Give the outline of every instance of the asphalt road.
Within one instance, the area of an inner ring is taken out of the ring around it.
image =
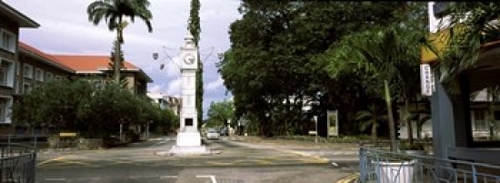
[[[342,153],[324,155],[329,149],[323,150],[302,148],[298,150],[268,143],[233,141],[226,139],[207,141],[206,146],[213,153],[204,155],[174,156],[168,155],[162,156],[157,153],[168,151],[176,143],[174,138],[163,137],[123,147],[103,150],[92,150],[78,151],[74,150],[60,151],[47,151],[39,153],[36,174],[36,182],[45,183],[64,182],[93,183],[132,183],[136,182],[145,183],[154,182],[170,183],[251,183],[256,182],[271,183],[333,182],[355,171],[357,162],[354,158],[352,161],[344,161],[357,155]]]

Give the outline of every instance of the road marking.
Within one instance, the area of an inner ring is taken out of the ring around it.
[[[197,175],[196,178],[210,178],[212,182],[213,183],[217,183],[215,176],[211,175]]]
[[[204,163],[215,165],[231,165],[235,163],[233,162],[223,162],[211,161],[207,161]]]
[[[43,161],[37,164],[37,166],[38,166],[52,162],[62,160],[67,157],[63,156],[60,156],[55,158],[54,158]]]
[[[179,177],[177,176],[166,175],[164,176],[160,176],[160,179],[176,179]]]
[[[49,181],[65,181],[68,179],[64,178],[47,178],[44,180]]]
[[[351,174],[335,182],[336,183],[349,183],[354,181],[354,180],[359,178],[360,174],[358,173],[355,173]]]
[[[109,165],[124,164],[138,164],[138,162],[136,161],[131,160],[129,161],[125,160],[122,160],[118,161],[114,161],[108,164],[111,164]]]
[[[302,152],[293,150],[279,149],[275,149],[279,151],[286,152],[299,155],[306,157],[310,157],[314,159],[318,162],[326,163],[330,161],[330,160],[326,158],[322,158],[319,156],[312,155],[307,153]]]

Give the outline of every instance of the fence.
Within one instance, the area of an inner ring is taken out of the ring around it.
[[[360,173],[360,177],[359,182],[364,183],[369,183],[373,182],[382,183],[409,183],[413,182],[424,183],[436,183],[440,182],[467,183],[500,183],[500,166],[456,160],[442,159],[429,156],[417,155],[387,151],[388,150],[373,149],[362,147],[360,150],[360,159],[359,163]]]
[[[1,156],[0,159],[0,183],[34,183],[35,181],[36,152],[32,147],[19,144],[12,144],[0,143]]]

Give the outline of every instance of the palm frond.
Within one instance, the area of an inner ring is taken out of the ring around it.
[[[500,3],[493,2],[481,3],[474,3],[458,2],[451,5],[450,10],[450,22],[449,27],[454,27],[450,29],[449,40],[443,53],[438,57],[440,70],[440,81],[445,85],[448,92],[452,94],[460,94],[460,92],[457,79],[459,74],[463,71],[474,67],[477,63],[481,47],[484,43],[494,41],[500,38],[498,34],[500,32],[498,23],[491,23],[497,21],[500,17]]]

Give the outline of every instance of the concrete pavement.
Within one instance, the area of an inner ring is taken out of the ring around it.
[[[332,169],[341,170],[333,174],[326,171],[324,173],[316,172],[317,176],[322,176],[322,180],[326,180],[331,179],[331,182],[351,182],[355,180],[354,167],[346,167],[346,164],[342,165],[343,162],[349,162],[351,166],[352,166],[353,162],[357,162],[357,144],[325,144],[319,143],[289,140],[269,139],[252,136],[230,136],[230,137],[221,137],[222,142],[229,142],[244,146],[260,148],[267,148],[283,152],[283,155],[288,154],[296,154],[295,158],[302,156],[306,159],[314,160],[316,162],[329,163]],[[41,152],[39,158],[43,159],[47,158],[46,161],[39,162],[39,165],[48,164],[55,162],[75,163],[77,161],[70,161],[72,154],[85,151],[92,151],[93,156],[101,156],[100,154],[105,152],[116,151],[122,153],[125,149],[129,155],[134,154],[134,157],[141,157],[152,152],[167,148],[166,145],[175,141],[175,137],[160,137],[158,138],[152,138],[145,142],[130,144],[126,147],[96,150],[85,150],[81,151],[75,150],[50,150],[45,152]],[[136,152],[136,150],[130,150],[138,147],[141,149],[146,148],[147,152]],[[208,143],[208,148],[219,145],[220,144],[216,142],[212,144]],[[298,182],[296,181],[282,179],[286,182]],[[133,161],[137,163],[138,159]],[[62,155],[64,157],[56,157]]]
[[[300,155],[312,157],[330,164],[335,167],[340,167],[350,174],[339,179],[333,180],[336,183],[348,183],[357,182],[359,175],[359,170],[357,162],[359,162],[359,145],[354,143],[317,143],[309,141],[286,140],[271,138],[265,138],[254,136],[242,136],[232,135],[227,138],[227,140],[252,146],[262,146],[279,150],[286,151],[290,153],[300,154]]]

